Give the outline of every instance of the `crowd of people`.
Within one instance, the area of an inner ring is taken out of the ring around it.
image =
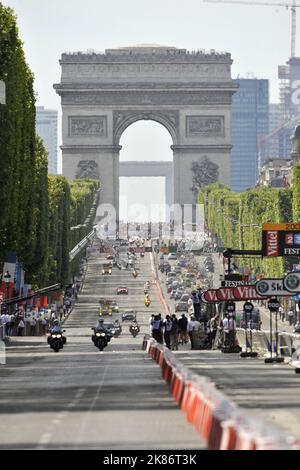
[[[56,320],[62,322],[70,312],[74,304],[78,298],[78,294],[81,287],[81,279],[84,273],[86,261],[86,259],[84,259],[81,264],[79,276],[74,278],[74,282],[65,289],[62,301],[52,303],[45,308],[32,307],[32,308],[24,314],[24,305],[17,305],[12,313],[8,306],[2,303],[0,318],[0,333],[2,337],[21,336],[27,335],[32,336],[42,336],[46,334],[49,329],[53,326]]]
[[[170,350],[178,350],[178,345],[186,344],[190,341],[192,349],[194,340],[193,332],[201,330],[201,323],[196,318],[194,314],[190,314],[188,318],[184,313],[178,319],[176,314],[168,315],[163,319],[161,314],[152,314],[149,320],[151,333],[152,337],[158,342],[162,344],[164,343]]]

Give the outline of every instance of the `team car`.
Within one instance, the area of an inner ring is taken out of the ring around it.
[[[125,286],[122,286],[118,287],[116,293],[118,294],[116,295],[121,295],[123,294],[128,295],[128,288]]]
[[[106,263],[108,264],[103,264],[102,269],[102,275],[107,275],[107,274],[111,275],[112,273],[112,267],[110,263]]]
[[[111,301],[106,299],[100,299],[99,304],[100,302],[100,307],[99,314],[105,316],[105,315],[112,316],[113,310],[111,306]]]
[[[130,310],[132,311],[128,311],[122,312],[122,322],[127,321],[135,321],[136,319],[136,311]]]

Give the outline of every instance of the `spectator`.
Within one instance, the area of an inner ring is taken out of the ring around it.
[[[18,324],[17,332],[17,336],[23,336],[24,328],[25,330],[25,325],[23,319],[24,318],[21,318]]]
[[[189,321],[188,319],[187,328],[187,332],[189,336],[191,344],[191,349],[193,349],[193,322],[195,317],[192,315],[191,314]]]
[[[156,315],[152,314],[149,319],[150,331],[151,334],[152,332],[152,319],[153,321],[155,316]]]
[[[33,315],[30,321],[30,336],[35,336],[36,322],[36,320],[34,316]]]
[[[200,300],[197,292],[195,291],[193,291],[192,294],[192,300],[194,309],[195,317],[198,318],[199,318],[201,310]]]
[[[45,317],[43,317],[41,321],[41,325],[42,329],[41,327],[42,333],[40,334],[44,335],[46,334],[47,326],[47,321]]]
[[[153,320],[151,320],[151,324],[152,336],[156,341],[161,343],[161,320],[159,315],[155,315]]]
[[[177,318],[175,314],[174,314],[171,316],[172,326],[170,333],[170,342],[171,350],[178,350],[178,322]]]
[[[283,320],[283,317],[282,319],[284,311],[282,306],[280,306],[278,312],[279,312],[279,316],[280,320]]]
[[[236,326],[236,322],[235,317],[233,314],[229,314],[228,327],[228,336],[229,346],[234,348],[235,344]]]
[[[67,311],[68,314],[71,307],[71,300],[68,298],[66,298],[65,303]]]
[[[51,314],[51,323],[53,323],[56,318],[56,312],[52,311]]]
[[[64,313],[63,306],[60,306],[59,313],[59,317],[61,323],[63,316]]]
[[[164,338],[167,348],[171,349],[170,336],[172,329],[173,324],[171,318],[168,314],[163,322],[164,332]]]
[[[13,315],[10,315],[10,319],[8,325],[8,336],[12,336],[13,335],[15,326],[16,318],[15,314],[11,314]]]
[[[3,316],[2,321],[2,322],[4,325],[4,336],[9,336],[9,331],[10,319],[10,314],[9,316],[8,311],[6,311]]]
[[[289,325],[292,326],[294,321],[294,312],[291,307],[288,311],[288,315],[287,313],[288,317]]]
[[[184,313],[183,313],[178,321],[178,330],[179,342],[180,340],[181,344],[185,344],[188,342],[187,331],[187,327],[188,321]]]
[[[159,341],[162,345],[163,343],[163,321],[161,315],[162,314],[157,315],[159,316],[160,324],[159,339]]]
[[[211,346],[211,348],[213,348],[217,331],[218,329],[219,320],[219,316],[217,315],[216,315],[210,319],[208,324],[209,334],[209,342]]]
[[[189,298],[188,303],[188,311],[191,315],[192,314],[195,312],[194,307],[194,306],[192,298]]]
[[[225,312],[224,317],[222,323],[223,331],[224,335],[223,338],[223,342],[224,346],[229,346],[229,323],[228,314],[226,313]]]

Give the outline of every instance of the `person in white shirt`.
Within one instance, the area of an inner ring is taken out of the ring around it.
[[[194,309],[193,300],[190,298],[189,297],[188,304],[188,311],[191,315],[192,314],[194,313]]]
[[[24,328],[25,330],[25,325],[23,319],[21,318],[19,322],[18,327],[17,335],[19,336],[23,336]]]
[[[200,322],[199,322],[196,320],[194,315],[191,315],[187,325],[187,331],[190,339],[191,345],[191,349],[194,349],[193,332],[199,330],[200,326]]]
[[[224,317],[222,322],[223,328],[223,342],[224,346],[226,346],[228,345],[229,333],[229,323],[228,314],[226,313],[225,312]]]

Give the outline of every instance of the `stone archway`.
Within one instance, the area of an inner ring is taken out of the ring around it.
[[[131,124],[142,119],[150,119],[161,123],[170,133],[173,141],[174,195],[174,203],[182,205],[194,203],[194,195],[191,190],[193,174],[192,167],[206,160],[211,161],[218,169],[219,181],[229,184],[230,128],[230,113],[232,97],[237,88],[231,78],[231,56],[227,53],[206,52],[200,51],[192,52],[182,49],[150,45],[106,50],[104,54],[92,53],[73,53],[63,54],[60,62],[62,69],[61,83],[53,86],[61,97],[63,115],[62,134],[63,174],[68,178],[75,178],[82,166],[90,168],[99,175],[101,186],[101,202],[114,205],[118,213],[119,195],[119,164],[120,138],[125,129]]]

